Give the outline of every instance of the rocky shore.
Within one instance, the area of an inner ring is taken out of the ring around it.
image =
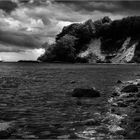
[[[76,132],[76,134],[79,138],[90,139],[100,140],[109,139],[111,140],[116,139],[139,139],[140,137],[140,107],[140,94],[139,90],[140,86],[140,79],[136,79],[138,80],[129,81],[125,81],[123,82],[119,80],[116,85],[111,97],[108,100],[108,110],[105,114],[99,113],[100,112],[95,113],[94,119],[86,121],[86,123],[85,124],[89,126],[84,131]]]
[[[108,139],[106,140],[121,139],[139,139],[140,137],[140,133],[139,135],[140,129],[140,91],[139,93],[140,85],[140,79],[135,79],[137,80],[129,81],[122,81],[118,80],[112,94],[108,99],[108,103],[106,105],[107,110],[104,112],[98,112],[94,113],[92,118],[79,121],[77,121],[65,122],[64,125],[73,127],[74,126],[79,126],[79,129],[72,129],[72,130],[71,134],[57,136],[57,139],[82,139],[103,140]],[[40,136],[34,135],[33,134],[29,132],[30,133],[21,132],[23,131],[19,128],[19,124],[18,121],[9,120],[0,120],[0,139],[5,138],[3,139],[12,138],[21,138],[26,139],[30,138],[33,139],[40,138]],[[74,89],[72,95],[72,99],[77,98],[77,105],[81,107],[81,101],[80,103],[81,98],[94,98],[96,101],[96,98],[100,98],[102,95],[99,91],[94,88],[85,89],[81,89],[77,88],[78,89]],[[11,79],[6,80],[10,82],[2,83],[1,84],[1,88],[3,89],[11,87],[15,88],[19,86],[14,82],[11,83]],[[51,135],[49,131],[46,132],[41,134],[45,136],[43,138],[47,138]],[[1,106],[5,106],[5,104],[1,104]],[[6,87],[3,85],[7,85]]]

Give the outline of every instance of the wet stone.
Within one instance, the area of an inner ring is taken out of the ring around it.
[[[123,101],[118,101],[120,102],[117,102],[118,107],[127,107],[127,103],[126,105]]]
[[[51,135],[51,132],[49,131],[44,131],[39,134],[42,136],[46,136]]]
[[[120,80],[117,81],[118,85],[119,84],[123,82]]]
[[[118,92],[114,92],[113,91],[112,96],[119,96],[119,93]]]
[[[136,97],[140,97],[140,92],[136,94]]]
[[[72,84],[75,84],[77,82],[73,80],[69,82]]]
[[[98,133],[102,133],[107,134],[109,133],[109,129],[105,126],[100,126],[96,128],[96,130]]]
[[[131,99],[126,99],[125,102],[128,103],[134,103],[139,99],[135,98],[129,98]]]
[[[8,138],[9,138],[14,131],[15,133],[15,126],[14,122],[0,122],[0,138],[5,138],[3,139]]]
[[[60,135],[62,136],[57,136],[57,139],[67,139],[71,136],[69,135]]]
[[[133,122],[140,122],[140,116],[135,116],[133,120],[135,121]]]
[[[134,92],[138,92],[138,87],[135,85],[128,85],[124,87],[121,91],[122,92],[127,92],[125,93]]]
[[[140,106],[140,100],[136,101],[135,105],[138,106]]]
[[[28,139],[37,139],[38,137],[34,135],[26,135],[21,138]]]
[[[100,97],[100,92],[98,91],[94,88],[75,88],[72,92],[72,96],[75,97],[80,97],[78,98],[85,97]]]
[[[100,124],[99,120],[95,119],[97,120],[93,119],[89,119],[87,120],[82,122],[83,125],[89,125],[87,126],[94,125],[100,125]]]

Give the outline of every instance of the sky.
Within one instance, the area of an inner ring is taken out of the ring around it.
[[[44,53],[44,49],[42,45],[46,42],[51,43],[55,42],[55,36],[61,31],[63,27],[76,22],[83,22],[89,19],[96,20],[101,18],[105,16],[109,16],[112,20],[119,19],[129,16],[140,16],[140,1],[135,1],[127,0],[123,1],[119,0],[78,0],[0,0],[0,60],[7,61],[30,60],[36,60],[38,56]]]

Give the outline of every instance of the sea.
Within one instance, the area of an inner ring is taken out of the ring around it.
[[[134,64],[117,65],[109,64],[63,64],[55,63],[51,64],[45,63],[5,63],[0,63],[0,122],[15,122],[16,131],[8,138],[18,138],[49,139],[77,139],[78,137],[76,134],[80,131],[82,131],[88,127],[83,122],[89,119],[94,119],[95,113],[102,114],[106,112],[108,108],[107,101],[113,92],[118,80],[124,81],[138,79],[140,78],[140,65]],[[77,99],[71,95],[72,91],[76,88],[89,88],[94,87],[101,92],[101,97],[97,98],[87,98]]]

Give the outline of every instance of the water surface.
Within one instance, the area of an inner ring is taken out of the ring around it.
[[[9,121],[15,121],[17,125],[17,130],[11,138],[25,138],[30,135],[33,138],[61,138],[62,135],[69,136],[69,138],[76,138],[75,132],[85,129],[86,126],[81,123],[82,121],[93,118],[96,112],[105,113],[107,109],[107,99],[111,94],[115,85],[117,80],[132,80],[140,77],[140,65],[107,65],[73,64],[56,64],[34,63],[0,63],[0,100],[1,98],[0,107],[0,120]],[[85,99],[77,99],[71,96],[70,92],[77,87],[94,87],[101,91],[101,98]]]

